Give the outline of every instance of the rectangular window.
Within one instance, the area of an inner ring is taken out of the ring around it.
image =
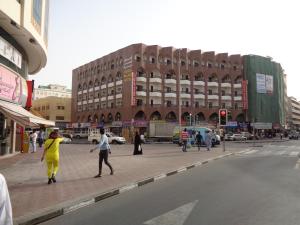
[[[209,102],[209,108],[212,108],[213,106],[212,102]]]
[[[212,95],[212,90],[209,90],[209,95]]]
[[[56,116],[56,120],[64,120],[64,116]]]

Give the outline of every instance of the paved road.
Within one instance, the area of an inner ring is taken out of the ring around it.
[[[98,224],[113,225],[139,225],[143,224],[157,225],[192,225],[196,224],[205,225],[262,225],[295,225],[300,223],[300,207],[299,203],[300,185],[300,171],[294,168],[298,160],[298,156],[290,153],[300,151],[300,147],[297,142],[290,142],[285,144],[267,145],[262,148],[251,148],[239,155],[189,170],[183,173],[169,177],[158,182],[149,184],[141,188],[130,191],[98,203],[78,210],[44,223],[44,225],[94,225]],[[289,154],[277,154],[281,151],[289,151]]]

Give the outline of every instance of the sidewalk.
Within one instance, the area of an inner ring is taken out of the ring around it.
[[[60,166],[57,176],[58,183],[47,185],[46,167],[45,163],[40,162],[42,151],[32,154],[19,154],[9,158],[0,159],[0,171],[7,179],[13,210],[15,224],[34,224],[34,222],[23,223],[25,222],[62,208],[68,207],[106,192],[117,188],[126,186],[150,177],[158,176],[196,163],[203,162],[207,163],[207,160],[231,153],[243,150],[239,147],[227,149],[224,154],[221,144],[208,153],[203,147],[199,153],[196,147],[190,148],[187,153],[183,153],[179,147],[173,144],[159,145],[143,145],[143,149],[144,155],[134,156],[132,154],[133,145],[112,145],[112,154],[109,159],[116,173],[113,176],[109,175],[109,169],[104,164],[102,178],[92,178],[98,171],[98,152],[89,153],[90,145],[71,145],[61,145]]]

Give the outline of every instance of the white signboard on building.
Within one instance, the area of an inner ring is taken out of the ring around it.
[[[8,42],[0,36],[0,55],[1,55],[16,65],[21,69],[22,63],[22,56],[18,50],[16,49]]]
[[[272,94],[273,92],[273,76],[271,75],[266,75],[266,79],[265,77],[266,81],[266,91],[268,94]]]
[[[256,76],[257,89],[257,93],[266,93],[266,78],[265,74],[261,74],[257,73]]]

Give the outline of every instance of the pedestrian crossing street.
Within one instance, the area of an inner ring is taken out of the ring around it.
[[[262,147],[258,147],[252,146],[254,147],[248,147],[248,148],[237,153],[237,155],[244,156],[279,156],[292,157],[296,157],[300,156],[300,146],[296,145],[274,145],[268,144],[270,145],[265,145]]]

